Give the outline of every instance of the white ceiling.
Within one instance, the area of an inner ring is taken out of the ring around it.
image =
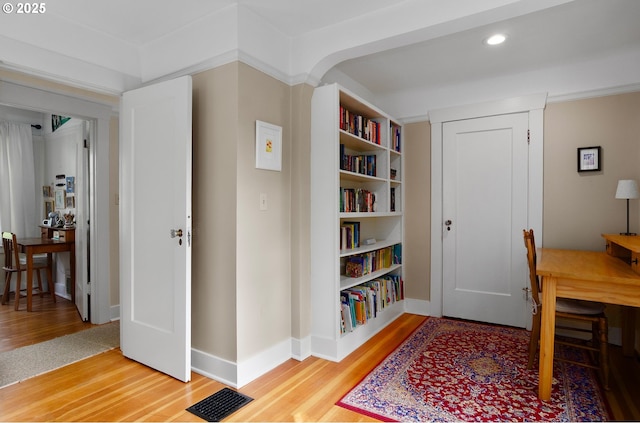
[[[375,102],[396,116],[407,119],[427,115],[430,109],[542,92],[558,97],[589,92],[640,90],[640,0],[185,0],[171,2],[163,0],[54,0],[46,3],[47,11],[39,17],[0,13],[0,65],[114,94],[170,75],[193,72],[231,60],[242,60],[289,83],[337,81]],[[491,48],[481,41],[496,30],[508,34],[507,43]]]

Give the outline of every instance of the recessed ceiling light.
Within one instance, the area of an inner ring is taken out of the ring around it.
[[[484,42],[489,45],[498,45],[502,43],[506,40],[506,36],[502,34],[496,34],[484,40],[486,41]]]

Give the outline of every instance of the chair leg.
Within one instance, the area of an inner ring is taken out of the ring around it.
[[[529,353],[527,369],[532,369],[533,367],[534,361],[538,346],[540,336],[541,318],[541,313],[539,309],[538,309],[536,314],[533,315],[532,330],[529,343]]]
[[[57,301],[56,297],[54,284],[52,276],[51,268],[47,266],[46,270],[47,276],[47,281],[49,289],[49,291],[54,303]]]
[[[19,271],[15,273],[17,273],[17,277],[15,289],[15,293],[14,308],[16,311],[19,310],[20,293],[21,285],[21,273],[23,273]]]
[[[12,272],[10,272],[6,271],[5,278],[5,285],[2,300],[2,304],[8,304],[10,292],[10,285]]]
[[[42,284],[41,273],[40,269],[39,268],[36,272],[37,277],[39,294],[42,299],[44,295]]]

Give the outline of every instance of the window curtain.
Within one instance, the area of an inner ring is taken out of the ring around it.
[[[39,236],[38,222],[36,218],[37,211],[33,143],[31,125],[8,122],[0,122],[0,230],[14,232],[19,237],[35,237]]]

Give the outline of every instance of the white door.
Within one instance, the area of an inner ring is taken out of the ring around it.
[[[447,316],[520,327],[525,327],[528,308],[523,290],[528,280],[522,232],[527,226],[528,148],[528,113],[520,113],[444,123],[443,131],[443,315]]]
[[[125,356],[186,382],[191,379],[190,349],[191,345],[191,226],[192,130],[192,77],[186,76],[124,93],[121,110],[120,155],[120,202],[121,350]]]
[[[88,267],[88,259],[89,229],[87,224],[89,213],[89,172],[88,168],[89,158],[89,152],[85,145],[83,136],[76,145],[76,170],[78,177],[75,178],[75,182],[76,200],[82,203],[76,204],[75,255],[75,296],[74,300],[79,313],[83,321],[89,320],[88,299],[90,277]]]

